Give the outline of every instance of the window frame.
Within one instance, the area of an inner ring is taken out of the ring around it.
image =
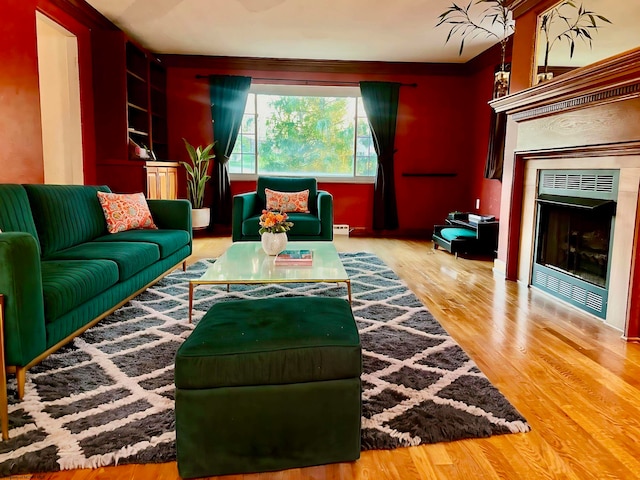
[[[302,172],[298,175],[292,174],[263,174],[257,173],[258,138],[257,125],[257,95],[282,95],[343,97],[356,98],[354,124],[353,167],[352,176],[339,176],[321,175],[315,176],[319,182],[330,183],[373,184],[376,179],[376,175],[366,176],[356,174],[357,170],[358,125],[363,117],[358,115],[360,105],[364,109],[359,87],[324,85],[296,85],[274,84],[252,84],[249,93],[254,95],[254,120],[255,128],[253,136],[253,148],[256,160],[255,167],[256,173],[229,173],[230,181],[255,181],[260,175],[270,175],[282,177],[299,177],[310,176]],[[238,143],[242,141],[242,131],[239,131],[234,150],[238,147]],[[243,124],[245,119],[243,114]]]

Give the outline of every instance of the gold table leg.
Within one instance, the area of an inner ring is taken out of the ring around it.
[[[4,296],[0,293],[0,418],[2,437],[3,440],[8,440],[9,437],[8,432],[8,408],[7,387],[6,370],[4,352]]]
[[[190,282],[189,283],[189,308],[188,319],[189,323],[192,323],[192,317],[193,299],[194,287],[194,283]]]
[[[347,280],[345,283],[347,284],[348,294],[348,298],[350,305],[352,302],[352,298],[351,285],[350,280]]]

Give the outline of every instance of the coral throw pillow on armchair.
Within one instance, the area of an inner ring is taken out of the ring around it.
[[[265,188],[266,205],[266,209],[289,213],[294,212],[298,212],[309,213],[308,204],[309,191],[308,189],[298,192],[281,192],[275,191]]]
[[[152,217],[147,203],[143,193],[129,194],[118,194],[112,193],[96,192],[104,213],[109,233],[115,233],[135,229],[157,229]]]

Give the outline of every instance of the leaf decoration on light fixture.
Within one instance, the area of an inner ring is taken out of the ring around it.
[[[511,10],[507,6],[507,0],[476,0],[475,2],[471,1],[465,6],[461,6],[455,3],[448,7],[438,18],[437,27],[446,24],[451,27],[444,44],[446,44],[455,36],[460,36],[460,46],[458,54],[462,55],[465,45],[465,41],[483,35],[487,38],[496,38],[502,46],[501,66],[504,70],[506,46],[509,36],[515,31],[515,24]],[[475,5],[486,4],[486,8],[478,12],[473,11]],[[497,24],[500,28],[494,28]]]

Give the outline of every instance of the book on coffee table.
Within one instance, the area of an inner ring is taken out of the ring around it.
[[[311,266],[313,261],[313,254],[311,250],[303,249],[298,250],[285,250],[276,256],[275,261],[275,265],[280,266],[290,266],[294,265],[303,266]]]

